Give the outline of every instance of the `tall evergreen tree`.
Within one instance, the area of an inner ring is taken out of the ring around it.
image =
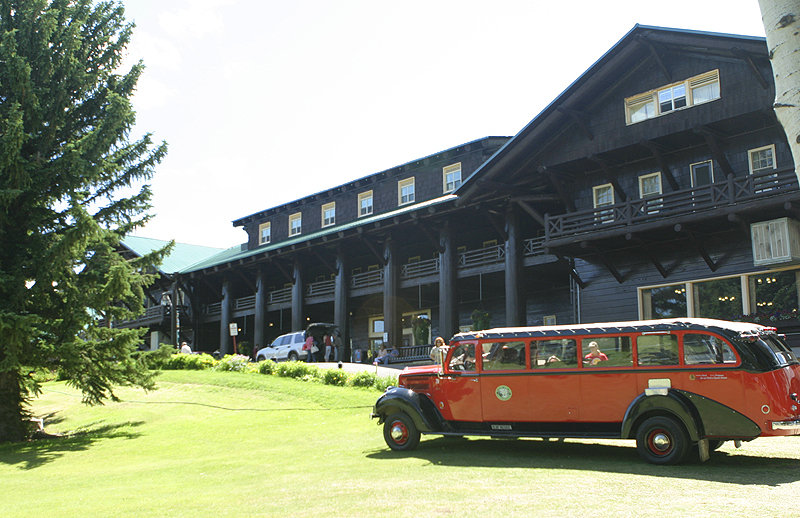
[[[20,440],[27,436],[28,401],[40,391],[31,374],[37,368],[58,369],[70,384],[82,390],[85,402],[95,404],[114,397],[114,385],[133,384],[148,388],[154,383],[146,368],[134,358],[139,331],[109,328],[104,322],[132,317],[142,311],[143,287],[153,281],[150,267],[162,260],[165,249],[135,261],[125,261],[116,251],[122,237],[149,219],[151,190],[145,183],[166,153],[166,143],[153,144],[149,134],[132,143],[128,136],[136,118],[129,101],[143,68],[141,61],[125,73],[117,73],[134,25],[125,23],[123,7],[113,1],[73,0],[0,0],[0,441]]]

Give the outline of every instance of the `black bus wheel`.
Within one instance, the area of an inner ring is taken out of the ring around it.
[[[402,451],[413,450],[418,445],[420,438],[420,433],[411,418],[406,413],[397,413],[388,417],[384,423],[384,437],[385,441],[390,448],[397,451]]]
[[[648,418],[638,429],[636,438],[637,444],[637,450],[643,459],[653,464],[665,465],[678,464],[684,459],[690,448],[690,439],[682,424],[671,417],[658,417]]]

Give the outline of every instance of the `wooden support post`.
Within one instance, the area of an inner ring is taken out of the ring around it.
[[[505,285],[506,325],[511,327],[524,326],[526,322],[522,292],[524,284],[522,270],[522,241],[518,218],[512,207],[506,214],[507,238],[505,242]]]
[[[440,230],[440,242],[443,250],[440,254],[439,287],[439,333],[447,340],[458,332],[457,281],[457,246],[453,241],[452,230],[447,220]]]
[[[348,291],[347,266],[346,255],[342,246],[340,245],[337,251],[337,273],[335,278],[334,299],[334,324],[338,325],[339,336],[344,346],[344,358],[338,358],[342,360],[350,358],[348,344],[349,346],[348,313]]]
[[[230,283],[226,278],[222,284],[222,291],[220,327],[220,334],[219,351],[222,356],[228,354],[228,345],[230,342],[229,325],[232,321],[232,297],[230,291]]]
[[[306,327],[303,319],[304,315],[304,301],[305,295],[304,291],[303,266],[301,262],[296,258],[294,264],[294,282],[292,286],[292,316],[291,320],[292,324],[292,331],[298,331],[302,330]]]
[[[384,319],[384,328],[388,341],[388,345],[402,346],[402,320],[398,302],[399,292],[399,263],[396,250],[397,246],[394,240],[390,238],[384,242],[384,290],[383,297]]]
[[[261,348],[266,346],[266,300],[265,275],[262,269],[259,267],[256,277],[256,289],[254,327],[254,348]]]

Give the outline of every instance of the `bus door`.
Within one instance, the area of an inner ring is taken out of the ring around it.
[[[531,364],[531,373],[528,377],[528,393],[530,413],[526,421],[535,422],[562,422],[577,421],[581,418],[579,410],[581,401],[578,372],[577,344],[575,339],[550,339],[532,340],[529,345]]]
[[[481,376],[480,381],[483,422],[521,422],[530,420],[530,400],[528,392],[528,380],[526,350],[528,345],[522,341],[507,341],[503,342],[484,342],[480,344],[481,350]]]
[[[630,336],[601,336],[580,339],[582,372],[580,377],[581,407],[581,420],[600,423],[621,423],[630,404],[640,393],[633,363],[633,355]]]
[[[480,389],[480,380],[477,370],[475,350],[479,346],[477,341],[471,342],[460,342],[451,349],[447,357],[444,373],[440,377],[439,388],[440,392],[435,402],[444,419],[454,421],[477,422],[482,421]]]

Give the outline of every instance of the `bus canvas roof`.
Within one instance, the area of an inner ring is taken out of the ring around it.
[[[747,335],[774,332],[774,328],[767,327],[757,324],[746,322],[735,322],[703,318],[677,318],[669,319],[579,324],[549,326],[496,328],[487,330],[463,332],[454,336],[451,341],[468,340],[473,339],[546,337],[620,333],[640,333],[666,331],[678,329],[695,330],[712,330],[743,335]]]

